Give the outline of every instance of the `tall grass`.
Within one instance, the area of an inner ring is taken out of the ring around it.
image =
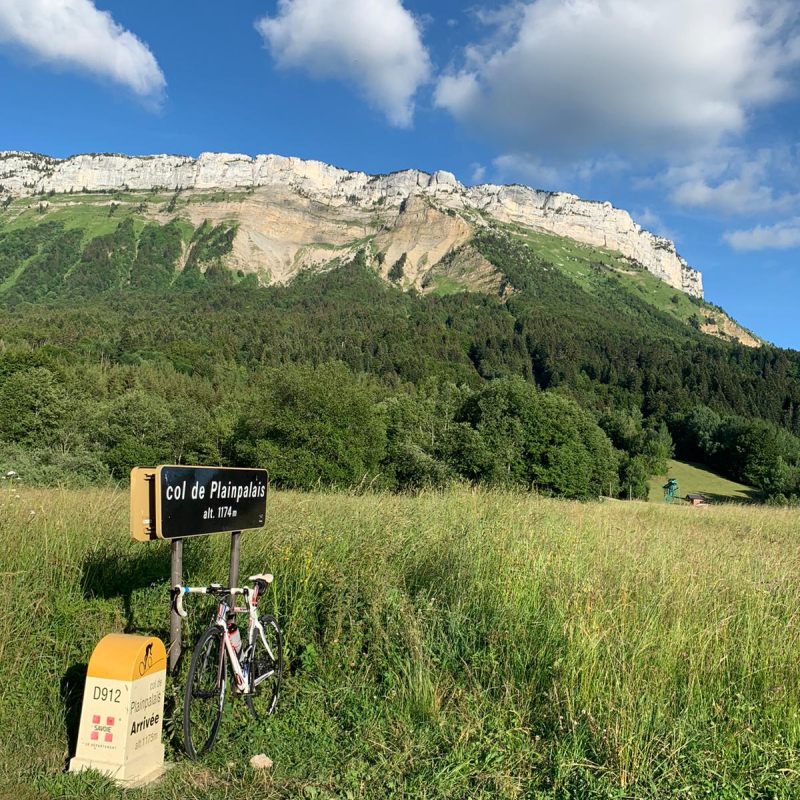
[[[462,491],[413,497],[276,493],[270,497],[267,529],[243,536],[242,576],[267,568],[277,576],[267,603],[277,611],[286,635],[287,675],[278,713],[263,727],[249,722],[241,702],[230,703],[216,748],[199,766],[183,759],[176,725],[180,679],[168,688],[168,757],[177,763],[163,782],[140,793],[153,798],[377,797],[788,798],[800,796],[799,526],[796,512],[754,507],[685,508],[623,503],[576,504],[502,492]],[[0,782],[28,786],[32,797],[118,797],[122,792],[96,774],[62,775],[78,713],[83,672],[96,641],[111,630],[167,635],[169,545],[131,542],[128,535],[126,493],[21,490],[0,496],[0,739]],[[228,538],[219,536],[188,541],[184,550],[187,581],[226,580]],[[186,631],[186,648],[209,619],[211,606],[198,599]],[[276,763],[267,774],[251,770],[247,759],[265,751]]]

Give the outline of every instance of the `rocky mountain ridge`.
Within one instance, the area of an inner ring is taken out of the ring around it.
[[[237,236],[237,250],[242,261],[253,255],[267,266],[274,281],[284,279],[298,269],[298,252],[306,259],[322,259],[329,240],[321,238],[306,219],[298,236],[297,225],[290,226],[293,238],[288,246],[269,224],[278,224],[290,205],[295,218],[301,205],[323,208],[342,224],[349,208],[358,212],[365,233],[379,240],[382,228],[367,221],[376,211],[393,214],[395,223],[386,254],[389,265],[395,250],[407,254],[408,274],[414,283],[422,282],[426,267],[469,240],[471,227],[492,221],[542,231],[621,253],[669,285],[695,297],[703,297],[702,276],[678,255],[672,242],[642,229],[626,211],[561,192],[545,192],[518,185],[463,186],[450,172],[440,171],[430,174],[413,169],[379,176],[352,172],[320,162],[273,155],[250,156],[237,154],[203,153],[197,158],[167,155],[136,157],[111,154],[78,155],[62,160],[29,152],[0,151],[0,185],[4,194],[19,197],[41,194],[109,190],[146,190],[199,191],[221,189],[258,191],[261,201],[256,222]]]

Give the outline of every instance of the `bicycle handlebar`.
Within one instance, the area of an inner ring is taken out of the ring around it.
[[[220,595],[241,595],[250,590],[243,588],[227,588],[217,584],[212,584],[207,587],[191,587],[176,585],[173,589],[175,597],[175,605],[177,613],[185,619],[188,615],[183,606],[183,596],[190,593]]]

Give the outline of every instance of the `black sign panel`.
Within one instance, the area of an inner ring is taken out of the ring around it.
[[[158,468],[158,514],[157,535],[164,540],[214,533],[236,531],[263,527],[265,518],[268,476],[267,470],[227,468],[164,466]]]

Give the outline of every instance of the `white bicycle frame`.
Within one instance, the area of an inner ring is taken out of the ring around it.
[[[276,659],[267,641],[263,627],[258,617],[257,606],[258,593],[253,598],[253,590],[249,587],[224,589],[218,584],[212,584],[207,587],[174,586],[176,609],[179,615],[184,618],[188,616],[183,606],[183,596],[187,594],[222,594],[231,596],[244,595],[245,607],[230,606],[224,601],[220,601],[213,625],[222,629],[224,645],[229,657],[236,684],[237,691],[241,693],[252,693],[260,682],[274,674],[274,669],[253,680],[253,675],[243,670],[240,659],[237,655],[227,628],[227,617],[230,612],[237,614],[248,613],[248,634],[246,647],[242,644],[241,653],[252,652],[257,633],[272,661]]]

